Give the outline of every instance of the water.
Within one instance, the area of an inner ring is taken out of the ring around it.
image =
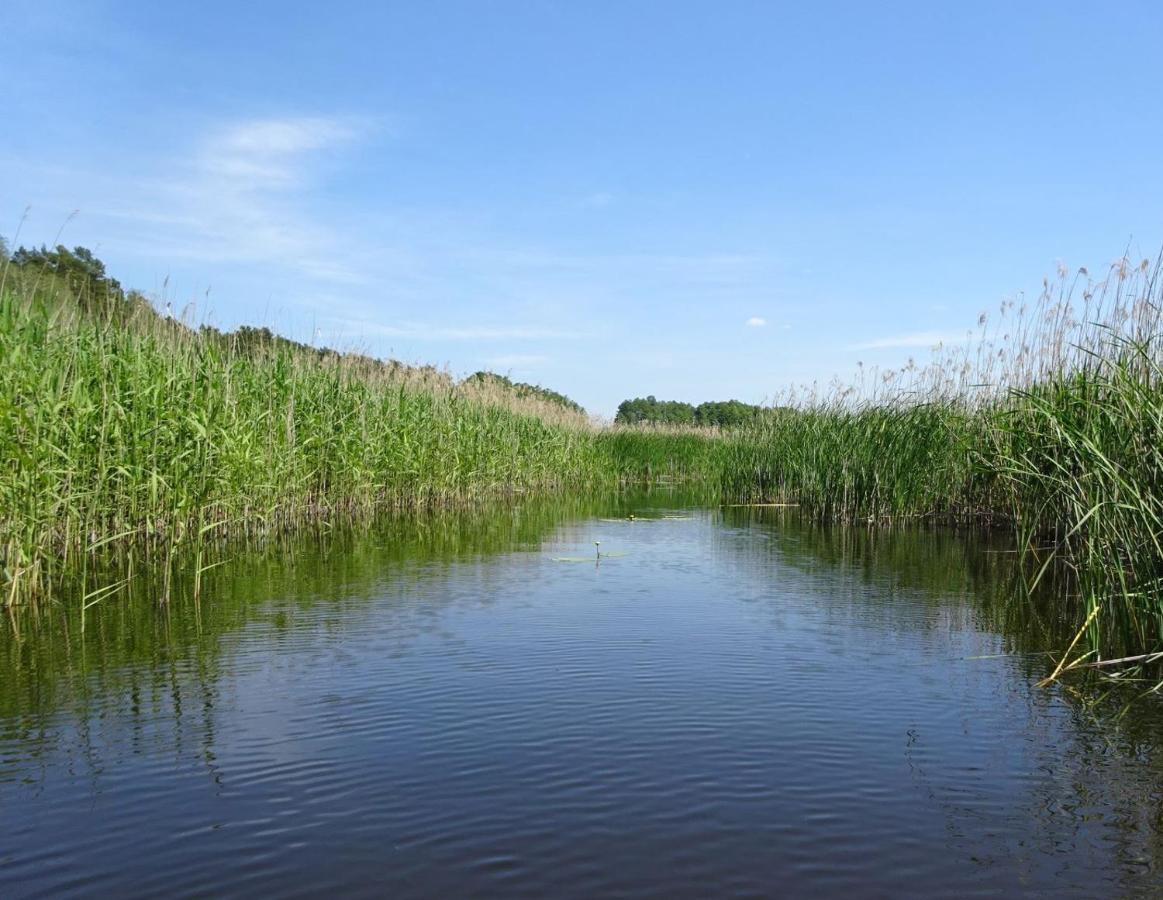
[[[89,610],[84,635],[72,609],[14,620],[0,642],[0,893],[4,896],[558,896],[1149,896],[1163,891],[1163,714],[1150,700],[1118,718],[1119,701],[1092,706],[1091,688],[1037,689],[1047,635],[1001,590],[1007,555],[984,543],[949,534],[808,529],[776,510],[689,507],[678,496],[656,496],[401,519],[359,535],[334,533],[261,554],[242,554],[207,576],[205,597],[158,613],[148,592]],[[591,562],[596,539],[611,556]]]

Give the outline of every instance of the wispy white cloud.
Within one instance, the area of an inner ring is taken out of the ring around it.
[[[329,158],[365,135],[371,126],[365,121],[330,117],[254,118],[210,128],[185,156],[170,159],[149,175],[126,175],[113,194],[117,199],[89,211],[117,226],[134,251],[169,261],[188,260],[207,263],[269,264],[318,279],[343,283],[358,283],[367,280],[342,233],[311,209],[312,190]]]
[[[386,128],[380,119],[337,116],[250,117],[182,130],[189,138],[103,168],[88,158],[72,159],[73,174],[43,180],[65,203],[73,199],[113,254],[134,261],[155,285],[174,270],[180,287],[167,290],[185,296],[190,279],[213,279],[213,294],[193,288],[201,308],[224,327],[259,320],[289,329],[319,329],[320,341],[367,352],[437,356],[459,366],[486,359],[500,369],[545,365],[545,353],[561,361],[556,342],[616,342],[657,295],[679,304],[754,296],[783,263],[765,253],[713,243],[708,246],[687,241],[581,244],[548,234],[499,231],[456,205],[391,207],[348,194],[349,184],[328,182],[350,162],[384,149],[374,145]],[[600,191],[586,199],[598,206],[619,200]],[[682,366],[668,354],[658,364]]]
[[[767,325],[767,321],[764,317],[754,316],[747,320],[745,324],[749,327],[756,328],[760,328]]]
[[[910,348],[930,348],[940,344],[959,342],[965,340],[965,332],[959,332],[920,331],[879,338],[852,345],[852,349],[868,350],[875,349]]]
[[[264,190],[284,190],[301,185],[305,174],[305,157],[314,152],[330,149],[353,140],[359,133],[351,122],[325,117],[301,117],[278,119],[259,119],[241,122],[209,135],[198,152],[195,163],[207,177],[229,187],[232,192],[256,192]]]

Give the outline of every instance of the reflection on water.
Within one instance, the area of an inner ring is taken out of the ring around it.
[[[622,895],[815,894],[961,896],[976,893],[1143,896],[1157,892],[1163,870],[1163,715],[1156,703],[1093,705],[1093,688],[1033,686],[1070,625],[1009,591],[1013,556],[1003,542],[946,533],[808,528],[778,509],[691,507],[690,499],[663,492],[401,517],[358,532],[334,531],[237,557],[207,574],[202,600],[155,609],[156,588],[142,577],[132,595],[91,609],[82,635],[73,604],[9,619],[0,666],[0,890],[6,896],[205,894]],[[554,562],[591,554],[596,540],[609,555],[592,565]]]

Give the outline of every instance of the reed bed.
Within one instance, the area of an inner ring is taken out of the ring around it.
[[[622,481],[655,483],[669,480],[715,482],[720,481],[727,446],[722,432],[714,428],[644,425],[614,425],[597,433],[598,444],[604,454],[606,468]]]
[[[2,603],[22,603],[46,594],[67,573],[71,580],[106,550],[125,552],[131,578],[135,554],[170,571],[176,559],[200,572],[212,544],[223,537],[262,537],[335,517],[358,518],[386,508],[452,505],[491,496],[617,485],[618,481],[687,476],[706,463],[708,436],[597,430],[584,414],[537,397],[506,390],[502,381],[455,380],[446,373],[309,348],[252,329],[227,336],[160,316],[141,296],[114,291],[95,297],[52,275],[9,272],[0,294],[0,550]]]
[[[41,293],[31,298],[9,290],[0,301],[0,423],[0,531],[7,602],[18,602],[48,589],[57,570],[84,564],[86,554],[108,543],[137,541],[167,555],[183,544],[200,544],[217,535],[278,531],[310,519],[359,514],[380,506],[447,503],[484,494],[586,484],[601,476],[600,455],[587,429],[543,418],[544,410],[522,410],[500,397],[463,396],[451,380],[429,372],[394,367],[371,369],[359,358],[310,356],[278,345],[242,351],[164,319],[146,316],[130,323],[103,321]]]
[[[817,520],[880,525],[922,522],[1001,526],[1016,531],[1030,588],[1055,584],[1057,611],[1079,627],[1062,668],[1163,650],[1163,334],[1160,264],[1122,260],[1100,277],[1062,271],[1034,303],[1006,302],[956,345],[936,348],[929,361],[883,372],[860,367],[853,382],[791,390],[752,423],[735,430],[597,426],[580,413],[540,398],[507,391],[499,380],[458,381],[434,369],[417,369],[275,341],[249,341],[193,329],[164,317],[132,294],[98,304],[50,278],[0,284],[0,543],[3,603],[25,603],[49,593],[64,573],[84,572],[95,556],[117,547],[128,579],[139,559],[196,574],[210,565],[208,548],[225,537],[270,535],[341,516],[351,520],[388,507],[447,505],[504,494],[603,488],[626,482],[692,480],[715,484],[726,501],[796,503],[801,513]],[[95,604],[117,589],[114,582],[81,594]]]
[[[1061,273],[1032,305],[1005,302],[993,317],[984,314],[962,345],[935,348],[930,362],[886,372],[861,371],[852,383],[802,389],[780,399],[780,408],[730,439],[722,478],[725,492],[752,500],[796,502],[808,514],[823,520],[880,523],[923,521],[1001,525],[1016,530],[1031,589],[1053,574],[1062,588],[1054,603],[1079,626],[1077,638],[1059,668],[1090,665],[1112,656],[1144,657],[1163,648],[1163,360],[1159,261],[1134,264],[1123,258],[1097,281],[1085,270]]]

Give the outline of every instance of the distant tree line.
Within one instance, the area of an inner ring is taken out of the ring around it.
[[[85,247],[75,247],[72,251],[61,244],[51,250],[43,245],[39,248],[19,247],[10,257],[10,264],[19,269],[41,269],[60,278],[78,295],[119,295],[124,293],[119,282],[107,274],[105,264]],[[6,242],[0,239],[0,258],[8,260],[9,254]]]
[[[77,246],[71,250],[60,244],[54,249],[20,247],[11,252],[7,243],[0,237],[0,269],[5,277],[16,276],[10,280],[57,288],[67,293],[82,311],[108,318],[123,319],[152,308],[144,296],[138,292],[124,290],[118,281],[107,274],[105,264],[86,248]]]
[[[735,400],[708,402],[697,405],[679,401],[661,401],[652,396],[625,400],[619,405],[615,419],[617,424],[655,424],[701,426],[713,426],[727,428],[742,426],[752,421],[763,413],[765,408]]]

